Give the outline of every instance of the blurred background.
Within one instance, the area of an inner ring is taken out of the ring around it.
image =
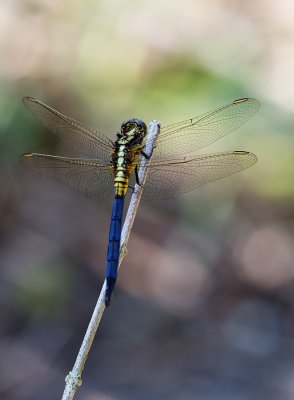
[[[0,297],[1,307],[0,342],[0,400],[59,399],[62,395],[65,376],[72,367],[103,282],[111,204],[92,201],[53,181],[41,178],[21,166],[18,158],[21,153],[29,151],[58,154],[58,140],[24,108],[21,100],[24,95],[34,96],[58,110],[99,130],[113,138],[123,120],[133,117],[160,120],[163,126],[195,116],[240,97],[255,97],[262,103],[259,113],[238,130],[203,151],[249,150],[260,158],[255,166],[237,175],[205,186],[174,200],[141,203],[129,242],[128,254],[123,263],[112,305],[104,316],[83,374],[83,384],[75,398],[86,400],[158,399],[244,400],[249,399],[293,399],[294,393],[294,204],[293,122],[294,104],[294,4],[292,0],[261,0],[244,2],[240,0],[125,1],[13,0],[1,3],[0,28],[0,165],[0,265]]]

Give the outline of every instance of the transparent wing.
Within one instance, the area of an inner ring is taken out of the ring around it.
[[[250,98],[244,98],[237,100],[197,117],[171,125],[162,128],[157,141],[156,147],[154,150],[152,159],[154,161],[175,156],[178,157],[182,155],[188,154],[204,147],[210,144],[238,128],[256,113],[259,108],[259,104],[257,100]]]
[[[154,162],[149,165],[148,173],[143,192],[142,199],[147,200],[151,200],[172,198],[193,190],[199,186],[203,185],[209,182],[217,180],[243,170],[251,166],[256,163],[257,158],[254,154],[244,151],[234,151],[236,152],[219,153],[199,156],[191,158],[192,157]]]
[[[113,144],[110,139],[103,135],[70,118],[65,116],[47,105],[32,97],[24,97],[23,101],[26,107],[41,120],[44,125],[54,133],[58,135],[60,139],[76,149],[81,156],[85,156],[89,158],[94,158],[107,161],[110,160]]]
[[[52,178],[66,184],[72,188],[90,198],[103,201],[109,198],[113,195],[113,174],[110,165],[98,163],[92,160],[82,159],[78,159],[33,153],[28,153],[21,156],[21,161],[23,165],[40,174],[47,177]]]

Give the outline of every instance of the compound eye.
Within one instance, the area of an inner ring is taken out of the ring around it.
[[[121,132],[125,134],[130,134],[128,133],[132,130],[132,126],[133,124],[128,121],[127,121],[123,123],[121,127]]]
[[[124,122],[123,123],[121,126],[121,130],[122,134],[126,135],[130,135],[139,134],[144,136],[146,134],[147,128],[144,122],[140,120],[136,119],[131,119],[133,120],[128,120]]]

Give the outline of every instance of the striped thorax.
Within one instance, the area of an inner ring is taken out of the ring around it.
[[[115,195],[124,197],[128,188],[129,178],[130,175],[134,170],[137,164],[143,146],[142,145],[143,140],[147,133],[147,129],[146,125],[143,121],[136,119],[131,119],[124,122],[121,126],[121,131],[117,135],[118,139],[115,143],[112,159],[113,168],[115,176],[114,183]]]

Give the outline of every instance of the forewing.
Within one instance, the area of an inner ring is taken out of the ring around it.
[[[109,165],[104,164],[100,164],[92,160],[82,159],[78,159],[33,153],[28,153],[21,156],[21,160],[22,164],[34,171],[42,175],[59,181],[68,185],[68,186],[90,198],[103,201],[109,198],[113,195],[113,174]]]
[[[113,144],[107,137],[64,115],[38,100],[31,97],[24,97],[23,101],[27,108],[40,119],[43,124],[54,133],[58,135],[60,139],[76,149],[79,155],[106,161],[110,160]]]
[[[234,151],[236,152],[219,153],[199,156],[191,158],[186,157],[181,159],[168,160],[159,162],[153,162],[148,168],[148,173],[143,192],[142,199],[147,200],[151,200],[172,198],[193,190],[198,187],[212,181],[220,179],[243,170],[251,166],[256,163],[257,158],[254,154],[244,151]]]
[[[178,157],[193,152],[210,144],[233,131],[239,127],[255,114],[259,108],[259,104],[257,100],[250,98],[245,98],[237,100],[197,117],[171,125],[162,128],[159,136],[157,140],[156,148],[154,150],[152,159],[155,161],[164,158],[176,156]]]

